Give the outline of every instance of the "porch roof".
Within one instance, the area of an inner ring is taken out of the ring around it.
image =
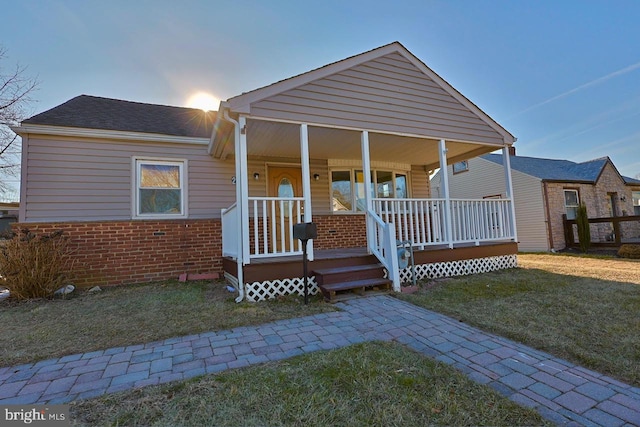
[[[369,130],[372,144],[371,158],[437,167],[438,161],[437,140],[447,139],[448,161],[457,161],[490,152],[515,142],[515,138],[506,130],[412,54],[397,41],[381,47],[232,98],[222,103],[209,151],[217,158],[230,156],[234,148],[232,127],[222,119],[225,112],[232,117],[245,116],[247,120],[248,154],[254,156],[299,158],[299,123],[307,123],[310,127],[310,156],[314,158],[361,158],[359,147],[360,130]]]

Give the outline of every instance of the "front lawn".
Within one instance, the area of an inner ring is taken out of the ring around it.
[[[2,328],[0,335],[0,367],[36,361],[71,354],[149,342],[179,336],[209,331],[230,329],[238,326],[255,325],[286,318],[298,317],[336,309],[332,305],[323,303],[320,297],[314,297],[308,306],[304,305],[301,297],[292,296],[258,304],[233,302],[236,294],[227,292],[225,283],[207,281],[182,283],[175,281],[107,288],[100,292],[94,293],[83,291],[67,300],[39,300],[18,303],[0,300],[0,324]]]
[[[520,268],[496,272],[435,281],[423,284],[418,294],[399,296],[415,304],[449,315],[467,323],[540,349],[600,372],[608,374],[635,385],[640,385],[640,261],[545,254],[520,254],[519,259]]]
[[[337,350],[313,353],[278,362],[229,371],[181,382],[115,394],[71,404],[71,415],[75,425],[214,426],[359,426],[491,425],[498,426],[533,425],[549,425],[535,411],[520,407],[486,386],[475,383],[451,367],[434,361],[398,344],[373,342],[355,345]]]

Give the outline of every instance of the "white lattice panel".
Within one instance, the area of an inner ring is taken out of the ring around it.
[[[304,296],[304,278],[287,278],[261,282],[245,283],[245,296],[248,301],[255,302],[287,295],[296,294]],[[308,277],[308,289],[309,295],[313,295],[318,294],[319,290],[314,276]]]
[[[419,280],[425,278],[432,279],[436,278],[466,275],[481,273],[517,267],[517,254],[482,258],[435,263],[415,265],[416,279]],[[411,266],[400,271],[400,280],[404,283],[411,282],[412,277],[411,272]]]

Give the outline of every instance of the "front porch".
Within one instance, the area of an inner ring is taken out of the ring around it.
[[[295,223],[316,223],[319,235],[307,244],[312,273],[312,288],[332,274],[333,278],[321,286],[324,293],[339,288],[341,278],[367,270],[367,275],[379,268],[381,277],[368,277],[351,285],[362,288],[377,287],[384,279],[394,291],[400,291],[402,282],[409,280],[405,263],[409,249],[413,251],[419,277],[441,277],[515,266],[517,241],[508,150],[515,138],[400,45],[395,43],[222,102],[208,153],[222,161],[233,159],[235,166],[236,203],[222,211],[222,244],[226,277],[238,286],[239,298],[254,301],[302,291],[302,244],[292,236]],[[428,177],[434,170],[500,149],[505,155],[505,199],[461,200],[451,198],[445,173],[441,198],[431,198]],[[358,265],[371,265],[371,269],[354,268]]]
[[[415,267],[410,264],[399,271],[402,284],[411,284],[413,272],[418,280],[474,274],[515,267],[517,266],[517,244],[513,242],[469,244],[460,244],[452,250],[447,246],[433,246],[427,249],[413,251]],[[295,294],[302,296],[304,292],[302,255],[292,255],[283,257],[267,257],[261,258],[244,267],[245,297],[248,301],[261,301],[283,295]],[[309,262],[309,276],[308,281],[310,294],[315,296],[319,291],[315,271],[327,269],[370,265],[380,263],[374,255],[369,254],[366,247],[327,249],[316,250],[314,260]],[[238,287],[238,265],[235,259],[227,256],[222,259],[226,279]]]

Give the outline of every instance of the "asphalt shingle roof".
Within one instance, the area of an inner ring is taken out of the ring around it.
[[[596,159],[580,163],[573,162],[568,160],[549,159],[521,156],[510,156],[510,162],[512,170],[516,170],[541,179],[547,181],[584,182],[595,183],[605,165],[610,159],[606,157]],[[503,159],[502,155],[496,154],[488,154],[480,157],[493,162],[502,165]],[[623,177],[626,183],[640,184],[640,181],[627,177]]]
[[[198,109],[142,103],[85,95],[80,95],[58,106],[23,121],[24,124],[31,124],[136,132],[189,137],[210,138],[216,116],[216,112],[205,112]]]

